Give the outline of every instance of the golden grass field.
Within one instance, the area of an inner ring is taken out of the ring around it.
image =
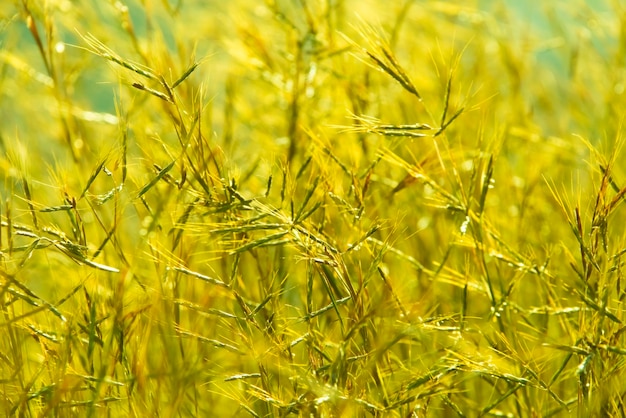
[[[620,1],[480,2],[397,0],[119,0],[11,0],[0,5],[0,330],[0,415],[11,417],[240,417],[625,417],[626,379],[624,256],[626,252],[624,120],[626,75],[626,8]]]

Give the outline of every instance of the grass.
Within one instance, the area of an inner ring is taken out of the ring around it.
[[[16,0],[0,9],[1,204],[0,251],[0,327],[0,410],[7,416],[415,416],[624,417],[626,355],[623,268],[626,179],[622,111],[624,88],[623,8],[616,2],[592,6],[583,2],[554,2],[525,16],[512,2],[485,9],[479,2],[286,1],[176,2],[80,2]]]

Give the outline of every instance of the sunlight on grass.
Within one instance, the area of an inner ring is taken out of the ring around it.
[[[623,409],[625,358],[622,259],[626,251],[624,200],[626,184],[622,105],[626,81],[622,10],[617,3],[556,2],[526,10],[509,1],[483,8],[482,2],[358,1],[234,1],[86,2],[22,0],[3,7],[0,17],[0,174],[0,273],[3,338],[0,342],[0,410],[7,416],[463,416],[618,416]]]

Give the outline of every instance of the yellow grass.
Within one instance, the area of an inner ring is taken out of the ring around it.
[[[616,2],[557,1],[523,7],[521,3],[324,0],[138,1],[88,2],[15,0],[0,7],[0,194],[0,327],[0,413],[9,416],[123,416],[516,417],[623,416],[626,357],[623,269],[626,179],[623,144],[624,61],[623,8]]]

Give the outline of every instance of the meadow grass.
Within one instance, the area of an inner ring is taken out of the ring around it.
[[[1,220],[0,235],[0,414],[11,416],[120,416],[511,417],[624,416],[626,359],[623,266],[626,244],[624,201],[626,182],[623,123],[626,10],[618,3],[552,2],[525,15],[514,3],[349,0],[113,1],[15,0],[0,7]]]

